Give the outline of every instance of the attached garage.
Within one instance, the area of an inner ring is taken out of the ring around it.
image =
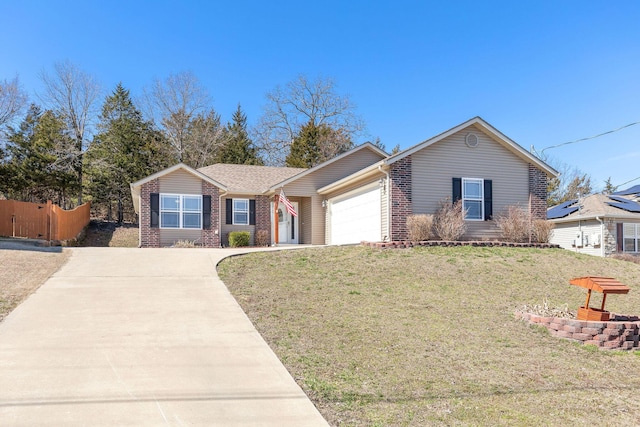
[[[330,235],[330,244],[354,244],[363,241],[381,241],[381,191],[378,183],[376,183],[336,197],[329,200],[328,207]]]

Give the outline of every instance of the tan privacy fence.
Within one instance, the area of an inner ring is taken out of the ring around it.
[[[90,203],[86,203],[69,211],[64,210],[51,202],[40,204],[7,200],[0,200],[0,236],[11,237],[18,237],[49,240],[67,240],[76,238],[90,220]]]

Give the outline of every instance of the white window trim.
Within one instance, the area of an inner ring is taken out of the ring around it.
[[[484,221],[484,179],[476,178],[467,178],[463,177],[461,180],[461,196],[464,210],[465,200],[474,201],[480,201],[480,218],[468,218],[465,210],[465,221]],[[480,198],[469,198],[465,197],[465,183],[470,181],[480,182]]]
[[[622,241],[623,252],[628,253],[636,253],[640,252],[640,224],[632,223],[623,223],[623,243]],[[634,251],[627,251],[625,241],[628,239],[634,239]],[[628,237],[625,233],[626,226],[630,226],[628,225],[632,225],[634,229],[634,235]]]
[[[233,198],[232,201],[232,224],[235,225],[250,225],[251,220],[250,219],[250,201],[249,199],[237,198]],[[236,212],[245,212],[241,210],[236,210],[236,204],[235,206],[236,201],[245,201],[246,203],[246,210],[247,218],[246,222],[236,222],[236,215],[235,217]]]
[[[187,230],[202,230],[203,222],[203,206],[202,195],[194,194],[184,194],[164,193],[159,194],[159,228],[170,230],[178,230],[182,229]],[[178,213],[178,227],[164,227],[162,219],[162,212],[167,212]],[[162,200],[163,196],[172,197],[179,197],[179,205],[178,210],[162,210]],[[200,197],[200,211],[184,211],[184,197],[195,198]],[[192,214],[199,213],[199,227],[184,227],[183,220],[183,213],[188,213]]]

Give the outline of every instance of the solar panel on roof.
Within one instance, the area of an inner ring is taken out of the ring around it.
[[[625,195],[640,194],[640,185],[636,185],[624,190],[623,190],[612,193],[614,195],[618,195],[622,196]]]
[[[613,200],[618,203],[606,202],[611,206],[630,212],[636,213],[640,213],[640,204],[634,201],[626,199],[622,197],[613,196],[609,196],[609,199]]]
[[[579,209],[579,206],[572,206],[579,200],[571,200],[555,206],[547,210],[547,219],[555,219],[564,217],[569,215],[573,213]]]

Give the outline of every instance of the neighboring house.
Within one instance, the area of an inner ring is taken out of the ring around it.
[[[640,184],[626,190],[617,192],[610,195],[594,194],[577,200],[572,200],[548,209],[547,214],[547,219],[555,225],[550,243],[558,244],[563,248],[586,254],[601,256],[608,256],[618,253],[640,254],[640,188]]]
[[[466,239],[494,239],[500,237],[492,216],[512,204],[529,208],[534,218],[546,218],[547,178],[557,176],[557,172],[480,118],[476,117],[391,157],[370,143],[364,144],[310,169],[218,164],[195,170],[181,163],[130,185],[140,224],[140,245],[144,247],[165,246],[180,240],[192,240],[205,246],[214,247],[228,244],[228,233],[235,230],[249,230],[253,243],[257,232],[264,230],[272,243],[306,244],[348,244],[369,241],[407,240],[406,216],[421,213],[433,214],[444,199],[462,199],[466,210],[467,228]],[[283,189],[299,216],[290,216],[282,204],[274,205]]]

